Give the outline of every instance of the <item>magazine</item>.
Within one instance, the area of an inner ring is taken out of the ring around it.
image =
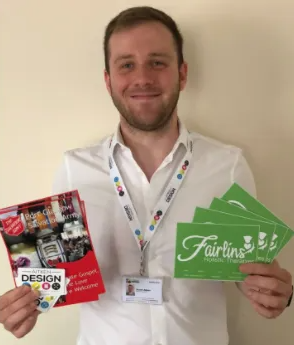
[[[55,270],[63,269],[65,273],[66,285],[66,294],[50,296],[55,300],[54,307],[99,300],[99,295],[105,293],[105,288],[97,259],[93,247],[89,231],[84,203],[81,199],[77,190],[73,190],[62,194],[53,195],[48,197],[0,209],[0,232],[7,251],[15,286],[26,283],[18,279],[19,268],[24,269],[33,273],[51,272]],[[49,289],[48,284],[41,285],[35,275],[33,285],[32,281],[27,283],[41,291],[41,300],[45,298],[45,288]]]

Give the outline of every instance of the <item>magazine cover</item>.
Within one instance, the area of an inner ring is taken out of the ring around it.
[[[84,204],[80,199],[78,190],[68,192],[9,207],[4,209],[0,209],[0,232],[7,250],[15,285],[19,284],[17,277],[19,268],[50,269],[64,269],[66,278],[68,282],[66,294],[59,297],[54,307],[99,300],[99,294],[105,293],[105,289],[99,266],[94,252],[88,227]]]

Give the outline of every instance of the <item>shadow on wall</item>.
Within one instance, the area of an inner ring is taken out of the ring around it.
[[[294,48],[287,28],[283,26],[283,22],[265,22],[262,18],[234,19],[225,17],[196,22],[184,22],[183,33],[185,37],[185,55],[188,62],[188,84],[180,99],[179,114],[189,128],[227,143],[241,147],[252,169],[256,179],[259,200],[294,228],[293,208],[294,202],[293,184],[294,166],[293,152],[294,148],[294,92]],[[249,344],[253,337],[254,332],[258,333],[257,338],[263,340],[262,344],[273,343],[278,339],[269,321],[258,316],[248,302],[241,298],[234,284],[227,284],[229,329],[231,334],[231,344]],[[273,322],[279,328],[279,334],[289,332],[290,318],[288,310],[286,314]],[[282,258],[281,265],[293,272],[288,260]]]

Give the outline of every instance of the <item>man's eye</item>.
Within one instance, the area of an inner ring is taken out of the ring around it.
[[[126,63],[122,65],[121,68],[126,69],[128,69],[132,67],[134,65],[131,63]]]
[[[151,65],[152,66],[155,68],[162,68],[166,67],[166,64],[164,62],[156,60],[157,61],[153,61]]]

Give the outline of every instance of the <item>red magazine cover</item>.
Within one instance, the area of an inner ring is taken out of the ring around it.
[[[105,288],[97,259],[93,247],[89,231],[84,204],[79,195],[78,190],[72,191],[0,209],[0,232],[7,250],[15,285],[17,286],[18,267],[41,269],[64,269],[69,282],[66,295],[60,296],[54,307],[69,305],[79,303],[95,301],[99,300],[99,294],[105,293]]]

